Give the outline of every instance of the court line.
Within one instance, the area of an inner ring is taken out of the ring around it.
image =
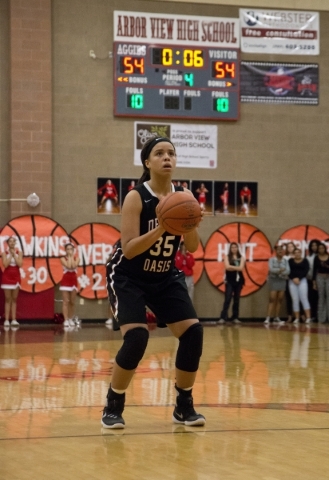
[[[192,430],[184,431],[185,430],[167,432],[169,431],[155,432],[134,432],[128,433],[123,429],[114,433],[114,431],[106,433],[81,435],[61,435],[57,436],[19,437],[0,438],[0,441],[34,440],[47,440],[58,439],[81,438],[81,439],[88,438],[123,438],[124,436],[167,435],[187,434],[225,433],[241,433],[274,432],[280,432],[323,431],[328,431],[329,427],[312,427],[290,428],[267,428],[245,429],[205,429],[201,427],[194,427],[193,432]],[[187,428],[183,425],[177,425],[177,428]],[[186,427],[189,428],[193,428],[193,427]]]

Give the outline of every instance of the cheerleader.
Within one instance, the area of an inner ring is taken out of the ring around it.
[[[21,278],[19,269],[22,265],[23,261],[23,257],[22,252],[15,247],[16,243],[16,239],[10,236],[7,240],[8,249],[2,253],[2,263],[4,268],[1,287],[4,291],[5,297],[5,317],[4,326],[6,327],[10,326],[10,311],[11,313],[11,326],[18,326],[19,324],[16,318],[17,299],[20,286]]]
[[[73,320],[75,308],[75,303],[77,291],[77,269],[79,262],[79,258],[74,255],[74,245],[70,243],[65,245],[65,256],[61,257],[61,261],[64,270],[64,274],[60,283],[60,291],[62,292],[63,306],[62,312],[64,317],[64,326],[75,326],[74,320]]]

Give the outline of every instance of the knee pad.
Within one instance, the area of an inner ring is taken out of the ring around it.
[[[199,361],[202,354],[203,338],[203,326],[199,323],[195,323],[189,327],[179,339],[179,346],[177,351],[176,360],[176,367],[181,370],[189,372],[194,372],[198,370],[199,365]]]
[[[148,342],[149,334],[148,330],[142,327],[137,327],[127,331],[123,338],[124,342],[116,356],[116,361],[118,365],[122,368],[126,370],[132,370],[136,369],[139,363],[143,356]]]

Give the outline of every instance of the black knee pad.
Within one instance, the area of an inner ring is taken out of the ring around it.
[[[198,370],[199,365],[199,361],[202,354],[203,338],[203,326],[199,323],[195,323],[189,327],[179,339],[179,345],[176,357],[176,367],[181,370],[189,372],[194,372]]]
[[[137,327],[127,331],[123,338],[124,342],[116,356],[116,361],[119,366],[124,369],[128,370],[132,370],[136,369],[139,363],[143,356],[148,342],[149,334],[148,330],[142,327]]]

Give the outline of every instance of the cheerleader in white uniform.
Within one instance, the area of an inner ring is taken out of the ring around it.
[[[73,320],[75,308],[75,303],[77,291],[77,269],[79,262],[79,258],[74,255],[74,245],[70,243],[65,245],[65,249],[66,255],[63,257],[61,257],[61,262],[64,270],[64,274],[60,283],[60,291],[62,292],[63,306],[62,312],[64,317],[64,326],[75,326],[74,320]]]
[[[18,269],[22,266],[23,260],[23,254],[15,247],[16,243],[16,239],[10,236],[7,240],[8,249],[1,254],[4,270],[2,276],[2,280],[1,287],[4,291],[5,297],[5,317],[4,326],[6,327],[10,326],[10,311],[12,320],[11,323],[12,326],[18,326],[19,324],[16,318],[17,299],[21,281],[20,270]]]

